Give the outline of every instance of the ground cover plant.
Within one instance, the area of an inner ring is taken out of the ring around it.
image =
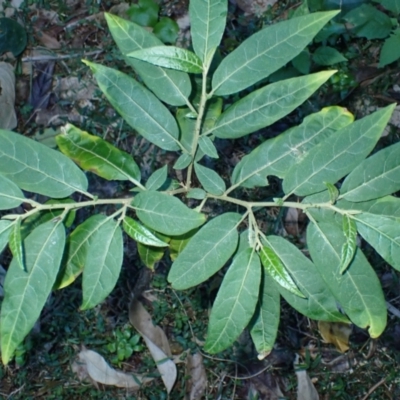
[[[120,273],[123,251],[122,231],[139,243],[139,253],[150,268],[167,250],[173,262],[168,278],[173,288],[182,290],[199,285],[229,263],[211,313],[205,350],[215,354],[232,345],[247,326],[261,359],[270,353],[279,327],[280,296],[301,313],[315,320],[350,322],[367,329],[372,337],[378,337],[386,326],[386,306],[380,284],[373,269],[356,243],[357,231],[393,268],[398,268],[398,200],[390,195],[399,189],[397,144],[382,150],[368,158],[390,117],[393,105],[354,122],[348,110],[338,107],[329,107],[306,117],[300,125],[262,143],[239,161],[230,177],[208,168],[207,161],[218,157],[217,140],[237,139],[274,123],[298,107],[333,75],[335,71],[324,71],[271,84],[252,91],[252,87],[294,58],[337,12],[309,14],[270,26],[253,35],[217,65],[211,64],[224,30],[227,3],[191,1],[190,10],[194,52],[162,44],[157,38],[136,24],[107,14],[108,26],[128,65],[134,68],[139,80],[110,68],[86,60],[105,96],[131,127],[161,149],[180,154],[173,168],[183,172],[180,182],[166,166],[156,171],[143,183],[138,165],[130,156],[100,138],[69,124],[56,139],[62,154],[10,131],[1,131],[1,207],[5,212],[0,224],[3,249],[8,243],[14,257],[7,272],[1,315],[1,346],[3,363],[8,363],[19,345],[33,326],[52,288],[64,289],[82,272],[83,310],[96,306],[112,291]],[[289,241],[277,235],[257,217],[267,207],[302,209],[309,218],[307,241],[311,259]],[[121,180],[131,184],[132,195],[121,198],[97,198],[88,191],[84,170],[108,180]],[[269,198],[255,199],[256,188],[267,186],[270,175],[282,179],[282,190]],[[74,226],[74,211],[82,208],[93,210],[93,215],[80,225]],[[42,203],[25,195],[22,190],[53,199]],[[7,212],[22,204],[27,207],[24,213]],[[235,101],[229,96],[245,90],[245,94]],[[209,204],[214,205],[209,216],[203,212]],[[69,198],[74,192],[84,199]]]

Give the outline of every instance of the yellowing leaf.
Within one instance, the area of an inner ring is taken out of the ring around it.
[[[352,328],[350,324],[343,323],[339,322],[334,322],[318,321],[318,328],[321,335],[324,341],[328,343],[334,344],[338,351],[345,353],[349,348],[349,337],[352,332]]]

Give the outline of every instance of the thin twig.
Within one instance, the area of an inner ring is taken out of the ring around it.
[[[41,55],[29,57],[24,57],[22,58],[22,62],[34,62],[38,61],[42,62],[44,61],[59,60],[68,59],[76,57],[80,57],[84,56],[85,57],[89,56],[98,55],[105,51],[103,50],[97,50],[95,51],[78,53],[74,53],[65,55]]]
[[[370,388],[368,392],[361,400],[367,400],[370,395],[380,386],[385,383],[386,379],[387,378],[383,378],[376,384],[371,388]]]

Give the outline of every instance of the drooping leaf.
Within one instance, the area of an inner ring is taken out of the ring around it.
[[[186,153],[182,153],[184,154],[181,154],[175,163],[173,167],[173,168],[177,170],[181,170],[187,168],[190,164],[192,162],[192,158],[190,154]]]
[[[283,182],[283,188],[286,193],[295,193],[300,196],[303,196],[319,192],[325,189],[325,182],[335,183],[344,176],[353,170],[369,153],[374,147],[389,119],[395,106],[391,105],[365,117],[342,129],[332,136],[326,139],[307,153],[303,159],[289,170]]]
[[[95,77],[100,88],[112,105],[130,126],[149,141],[166,150],[177,150],[181,147],[178,141],[179,133],[177,123],[167,108],[147,89],[140,84],[135,80],[127,75],[114,69],[86,61],[83,62],[90,67]]]
[[[25,200],[25,196],[15,183],[11,181],[11,180],[0,174],[0,210],[6,210],[18,207]]]
[[[88,247],[86,261],[83,272],[82,286],[83,298],[81,309],[84,310],[94,307],[106,298],[115,286],[120,273],[123,257],[123,247],[122,232],[119,223],[110,218],[106,223],[101,225],[93,237],[93,240]]]
[[[236,249],[238,237],[237,227],[241,219],[240,214],[229,212],[214,218],[198,231],[179,255],[173,264],[169,273],[168,280],[175,289],[183,290],[203,282],[224,266]]]
[[[212,130],[214,135],[221,138],[238,138],[272,124],[291,112],[301,104],[335,73],[332,71],[324,71],[306,76],[293,78],[271,84],[255,91],[238,101],[221,114]]]
[[[260,260],[257,254],[254,250],[250,248],[241,252],[233,261],[225,275],[212,309],[208,327],[207,338],[205,345],[205,350],[210,353],[217,353],[232,345],[247,325],[254,313],[257,304],[261,275],[261,269]]]
[[[192,0],[189,4],[189,13],[191,24],[191,30],[192,44],[195,52],[200,58],[204,62],[211,50],[219,46],[225,28],[227,12],[227,0]]]
[[[161,260],[165,252],[164,248],[149,246],[138,242],[137,245],[139,257],[146,267],[152,270],[154,270],[155,264]]]
[[[346,62],[347,58],[343,56],[344,55],[334,48],[329,46],[321,46],[316,49],[316,50],[313,55],[313,61],[317,64],[325,66],[329,66],[342,62]]]
[[[261,283],[261,289],[255,314],[250,324],[250,332],[253,342],[258,353],[258,359],[261,360],[268,356],[272,350],[277,336],[280,317],[280,296],[273,279],[268,274],[264,274]]]
[[[349,125],[353,120],[353,116],[346,109],[334,106],[325,108],[319,112],[306,117],[301,125],[288,130],[277,137],[266,141],[257,147],[248,155],[244,156],[240,162],[236,165],[232,175],[232,183],[236,185],[251,188],[255,186],[265,186],[268,184],[267,179],[267,175],[274,175],[280,178],[284,178],[291,166],[297,164],[305,155],[310,150],[322,140],[334,133],[337,130]]]
[[[168,235],[180,235],[200,226],[205,222],[205,218],[204,214],[199,213],[189,208],[177,198],[165,193],[155,192],[142,192],[135,196],[132,204],[136,211],[138,218],[148,227],[158,232]]]
[[[188,50],[173,46],[157,46],[134,51],[127,54],[128,57],[134,58],[155,65],[162,67],[195,74],[202,73],[203,68],[201,60],[195,54]]]
[[[166,243],[157,238],[152,232],[142,225],[138,223],[138,222],[131,218],[126,216],[123,222],[123,228],[126,233],[133,239],[140,243],[150,246],[159,247],[164,247],[169,245]]]
[[[125,62],[136,70],[148,88],[161,100],[168,104],[175,106],[179,106],[187,104],[189,96],[191,92],[191,85],[189,77],[186,73],[169,69],[164,69],[160,67],[149,64],[145,62],[127,57],[125,57]],[[111,14],[105,13],[106,20],[114,40],[123,55],[140,49],[162,45],[162,42],[155,36],[140,26]]]
[[[304,49],[323,26],[332,18],[337,14],[337,11],[316,13],[288,20],[269,26],[254,34],[246,40],[236,49],[225,58],[218,67],[213,76],[212,83],[213,93],[217,95],[226,95],[234,93],[246,88],[276,71],[287,63],[296,56]]]
[[[209,157],[218,159],[219,158],[217,150],[211,139],[207,136],[201,136],[199,140],[199,147],[205,155],[209,156]]]
[[[343,244],[341,254],[341,258],[339,270],[342,275],[346,270],[353,259],[356,251],[357,245],[356,241],[357,239],[357,228],[355,223],[353,219],[349,217],[346,213],[343,217],[343,227],[342,225],[344,236],[346,240]]]
[[[155,191],[159,189],[163,186],[167,179],[168,167],[166,164],[165,166],[160,168],[153,172],[147,181],[145,186],[147,190],[151,190]]]
[[[44,306],[56,278],[64,249],[65,237],[65,231],[60,221],[55,222],[51,221],[36,228],[26,239],[24,243],[25,253],[25,264],[26,270],[22,270],[18,264],[17,260],[12,261],[6,275],[4,286],[5,297],[2,304],[0,330],[2,360],[4,364],[8,364],[12,357],[16,348],[30,331],[39,317],[41,311]]]
[[[21,237],[21,218],[18,218],[13,225],[10,233],[9,242],[9,247],[13,256],[18,266],[23,270],[25,270],[24,253],[23,249],[23,245]]]
[[[8,242],[9,238],[10,230],[12,227],[13,222],[8,220],[0,220],[0,253],[3,251]]]
[[[367,328],[372,339],[377,337],[385,330],[387,315],[385,301],[380,283],[373,269],[360,249],[356,249],[356,255],[344,274],[340,274],[338,266],[341,259],[341,250],[346,239],[340,226],[331,222],[318,222],[318,226],[310,222],[307,231],[307,241],[311,256],[324,280],[341,307],[354,324],[362,328]]]
[[[341,187],[341,194],[340,198],[354,202],[365,201],[374,199],[388,195],[400,190],[400,142],[379,151],[359,164],[345,179]]]
[[[88,183],[85,174],[68,158],[59,152],[54,150],[14,132],[4,130],[0,130],[0,173],[12,181],[21,189],[55,198],[61,198],[66,197],[76,191],[86,193]]]
[[[175,261],[177,257],[183,250],[189,242],[190,240],[198,230],[199,229],[194,229],[182,235],[172,237],[169,244],[169,251],[170,257],[172,261]]]
[[[141,176],[139,168],[131,155],[115,147],[106,141],[97,136],[88,133],[68,123],[62,130],[62,134],[56,137],[56,141],[58,146],[62,152],[77,163],[83,170],[90,171],[103,178],[109,180],[129,180],[137,185],[140,181]]]
[[[194,167],[196,175],[204,189],[211,194],[216,195],[221,195],[225,192],[226,188],[225,183],[221,177],[214,171],[195,162]]]

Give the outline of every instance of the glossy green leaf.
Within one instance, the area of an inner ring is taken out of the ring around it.
[[[268,184],[267,179],[267,175],[274,175],[283,179],[291,166],[296,165],[305,155],[309,151],[321,141],[333,134],[337,130],[342,128],[353,122],[353,116],[344,108],[334,106],[325,108],[319,112],[308,116],[303,120],[302,124],[287,131],[272,139],[266,141],[256,148],[248,155],[243,157],[240,162],[236,165],[232,175],[232,183],[238,185],[250,188],[257,186],[265,186]]]
[[[273,279],[268,274],[264,274],[261,283],[261,288],[255,314],[250,324],[250,333],[257,352],[258,352],[258,358],[261,360],[268,356],[272,350],[277,336],[280,317],[280,294]]]
[[[182,235],[172,237],[169,244],[169,251],[170,257],[172,261],[175,261],[177,257],[183,250],[198,230],[199,229],[194,229]]]
[[[369,115],[340,130],[339,132],[320,143],[311,150],[295,165],[289,170],[283,183],[283,188],[286,194],[293,193],[303,196],[319,192],[325,189],[325,182],[335,183],[350,172],[368,155],[375,145],[391,116],[394,106],[391,105]]]
[[[341,187],[341,194],[340,198],[354,202],[371,200],[388,195],[400,190],[400,142],[382,150],[376,153],[359,164],[346,178]]]
[[[152,33],[160,39],[164,43],[174,44],[178,38],[179,32],[179,26],[175,20],[171,18],[167,17],[161,17],[157,23],[154,27]]]
[[[204,189],[198,188],[193,188],[189,190],[186,195],[187,198],[191,198],[199,200],[203,200],[206,196],[207,194]]]
[[[296,284],[277,255],[274,250],[264,245],[259,251],[260,258],[262,263],[264,267],[268,273],[274,280],[278,284],[287,290],[300,297],[305,297],[298,288]]]
[[[321,46],[317,48],[312,57],[313,61],[317,64],[324,66],[330,66],[342,62],[346,62],[347,58],[343,56],[344,55],[334,48],[329,46]]]
[[[205,155],[209,156],[209,157],[217,159],[219,158],[217,150],[214,144],[211,139],[207,136],[201,136],[199,140],[199,147]]]
[[[398,270],[400,270],[400,218],[393,218],[380,215],[376,215],[368,213],[363,213],[354,215],[353,218],[356,222],[359,233],[388,263]]]
[[[0,253],[3,251],[9,240],[10,230],[12,227],[13,222],[8,220],[0,220]]]
[[[62,133],[55,138],[58,146],[62,152],[77,163],[83,170],[90,171],[103,178],[109,180],[128,180],[137,185],[140,181],[141,176],[139,168],[133,159],[131,155],[119,149],[97,136],[88,133],[68,123],[66,126],[62,128]]]
[[[338,201],[336,205],[340,208],[347,210],[357,210],[362,211],[373,214],[391,217],[396,217],[400,218],[400,199],[392,196],[386,196],[381,198],[369,201],[356,203],[343,200]]]
[[[158,232],[168,235],[180,235],[200,226],[205,222],[205,218],[204,214],[199,213],[189,208],[177,198],[165,193],[155,192],[142,192],[135,196],[132,204],[136,211],[138,218],[148,227]]]
[[[14,182],[4,176],[0,174],[0,210],[6,210],[18,207],[20,204],[24,202],[25,198],[24,194],[22,192]]]
[[[149,246],[141,243],[137,243],[138,253],[141,260],[148,269],[154,270],[155,264],[161,260],[165,252],[165,249],[158,247]]]
[[[152,190],[154,191],[160,189],[164,184],[167,180],[168,167],[166,164],[165,166],[160,168],[153,172],[147,181],[145,186],[147,190]]]
[[[123,228],[126,233],[133,239],[138,242],[149,246],[160,247],[164,247],[169,245],[157,238],[151,231],[133,219],[126,216],[123,221]]]
[[[288,20],[271,25],[252,35],[224,59],[218,67],[213,76],[212,83],[213,93],[217,95],[226,95],[235,93],[246,88],[276,71],[287,63],[296,56],[311,42],[313,38],[324,25],[339,12],[332,11],[330,12],[316,13]]]
[[[21,189],[55,198],[61,198],[66,197],[75,192],[86,192],[88,184],[85,174],[68,158],[61,153],[12,131],[0,130],[0,173],[12,181]]]
[[[236,249],[238,241],[238,236],[237,228],[241,218],[240,214],[229,212],[216,217],[209,222],[196,233],[172,265],[171,269],[168,276],[168,280],[175,289],[183,290],[189,288],[205,281],[225,265]]]
[[[195,162],[194,167],[196,175],[201,184],[206,191],[207,192],[214,195],[221,195],[225,192],[226,188],[225,183],[221,177],[214,171]]]
[[[315,320],[348,322],[348,319],[338,309],[336,300],[332,293],[327,286],[315,265],[294,245],[281,237],[275,236],[268,236],[268,242],[271,247],[279,257],[291,275],[295,280],[298,287],[305,296],[305,298],[297,296],[278,285],[276,285],[280,293],[291,306],[304,315]]]
[[[8,364],[18,346],[33,327],[43,308],[56,278],[64,249],[65,233],[63,226],[59,221],[55,222],[51,221],[36,228],[24,241],[26,271],[22,270],[16,260],[12,261],[6,275],[4,286],[5,297],[2,304],[0,330],[2,360],[4,364]]]
[[[334,70],[321,72],[274,83],[257,90],[246,96],[235,103],[225,111],[221,115],[217,120],[212,131],[215,136],[222,138],[238,138],[270,125],[290,113],[301,104],[334,74]]]
[[[156,46],[148,48],[134,51],[127,54],[128,57],[134,58],[155,65],[162,67],[190,73],[202,73],[203,68],[202,65],[202,61],[192,52],[182,48],[171,46]]]
[[[179,134],[177,123],[167,108],[147,89],[140,84],[135,80],[127,75],[114,69],[102,66],[102,65],[84,61],[84,63],[90,67],[95,77],[100,88],[112,105],[130,126],[149,141],[166,150],[178,150],[180,147],[178,140]]]
[[[307,241],[311,256],[320,273],[341,307],[354,324],[362,328],[367,328],[372,339],[377,337],[385,330],[387,315],[385,301],[380,282],[371,266],[362,252],[358,248],[353,260],[344,274],[340,274],[338,266],[341,259],[341,252],[345,239],[341,226],[333,223],[321,222],[317,225],[310,223],[307,230]]]
[[[339,191],[336,186],[331,183],[327,182],[324,182],[326,187],[327,187],[331,204],[335,204],[339,196]]]
[[[21,235],[21,218],[18,218],[13,225],[10,233],[9,240],[9,247],[13,256],[18,266],[23,270],[25,270],[24,255],[22,240]]]
[[[143,80],[147,87],[160,99],[166,103],[175,106],[180,106],[188,103],[188,98],[191,92],[191,85],[189,77],[186,73],[169,69],[164,69],[133,58],[125,57],[125,62],[134,68]],[[105,13],[106,20],[114,40],[123,55],[140,49],[162,45],[162,42],[155,36],[142,27],[110,13]]]
[[[229,347],[239,336],[248,324],[254,313],[257,303],[261,278],[261,267],[259,258],[256,252],[252,249],[248,249],[241,252],[233,261],[225,275],[212,308],[208,327],[207,338],[204,349],[209,353],[215,354]]]
[[[83,272],[82,284],[83,300],[80,310],[85,310],[94,307],[104,300],[113,289],[119,276],[122,264],[123,256],[123,245],[122,232],[119,223],[110,218],[106,223],[101,225],[93,237],[93,240],[88,247],[86,261]]]
[[[192,162],[192,158],[190,154],[186,153],[182,153],[184,154],[181,154],[175,163],[173,167],[173,168],[177,170],[181,170],[187,168],[190,164]]]
[[[228,8],[227,5],[227,0],[192,0],[189,4],[189,13],[191,24],[191,32],[192,44],[195,52],[201,59],[204,62],[207,56],[213,49],[218,47],[220,43],[225,27]]]
[[[353,259],[356,251],[357,245],[357,228],[356,224],[352,218],[345,214],[342,219],[343,219],[343,225],[342,225],[344,236],[346,240],[343,244],[341,252],[341,258],[340,265],[339,269],[341,274],[343,274]]]

